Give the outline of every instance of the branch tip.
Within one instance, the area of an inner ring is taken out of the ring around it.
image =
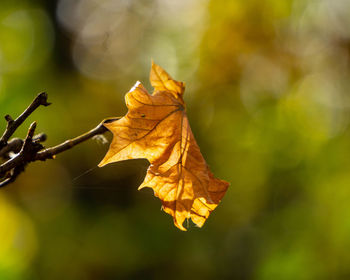
[[[6,115],[5,118],[7,122],[7,126],[5,131],[1,137],[0,140],[0,150],[6,146],[7,142],[16,130],[40,105],[47,106],[51,104],[52,103],[47,102],[47,100],[48,96],[46,92],[40,92],[31,103],[24,111],[23,113],[14,120],[12,118],[10,115]]]
[[[35,121],[30,125],[30,126],[28,130],[27,136],[26,138],[31,140],[33,137],[35,132],[36,126],[37,125]]]
[[[47,100],[48,96],[46,92],[42,92],[38,94],[36,98],[39,101],[40,105],[47,106],[48,106],[52,103],[47,102]]]
[[[12,117],[8,114],[6,115],[5,115],[4,119],[5,117],[5,119],[8,123],[9,124],[10,124],[14,121]]]

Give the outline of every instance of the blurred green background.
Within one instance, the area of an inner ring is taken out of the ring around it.
[[[38,162],[29,166],[16,182],[0,191],[0,280],[77,279],[244,279],[264,280],[350,279],[350,0],[237,0],[233,1],[217,0],[56,0],[0,0],[0,115],[10,114],[14,117],[21,113],[39,91],[48,91],[51,106],[39,108],[15,134],[23,138],[30,121],[38,120],[38,130],[48,134],[47,146],[52,146],[95,127],[103,118],[125,115],[124,95],[138,79],[151,91],[148,76],[152,58],[176,79],[187,83],[185,99],[192,128],[203,154],[215,175],[230,182],[231,186],[219,207],[213,212],[202,229],[190,226],[188,233],[174,227],[171,217],[160,210],[160,202],[150,189],[137,191],[148,166],[147,161],[139,160],[116,163],[100,169],[96,167],[109,147],[93,139],[44,163]],[[5,127],[4,119],[0,124],[1,132]]]

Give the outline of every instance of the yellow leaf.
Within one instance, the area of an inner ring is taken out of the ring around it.
[[[145,158],[151,163],[144,181],[139,188],[148,187],[153,189],[155,196],[160,198],[164,211],[172,216],[175,224],[181,230],[186,230],[183,224],[185,220],[191,218],[196,225],[201,227],[209,216],[210,212],[214,210],[224,195],[228,187],[228,183],[213,176],[208,167],[193,136],[188,120],[183,99],[184,83],[173,80],[160,66],[152,63],[150,77],[151,83],[155,90],[151,96],[139,81],[125,96],[128,113],[121,119],[104,124],[113,134],[113,140],[106,155],[99,165],[100,167],[109,163],[128,159]]]

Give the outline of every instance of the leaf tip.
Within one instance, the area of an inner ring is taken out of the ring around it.
[[[140,190],[149,186],[142,184],[138,187],[138,190]]]
[[[106,165],[107,163],[106,164],[104,158],[97,166],[100,168]]]
[[[162,67],[158,65],[152,60],[152,64],[150,74],[150,80],[151,84],[157,92],[158,91],[168,91],[173,94],[175,98],[180,99],[181,99],[185,89],[185,84],[182,82],[177,81],[172,78]]]
[[[174,222],[175,226],[181,230],[181,231],[185,231],[186,233],[187,229],[181,224],[181,225],[175,221]]]

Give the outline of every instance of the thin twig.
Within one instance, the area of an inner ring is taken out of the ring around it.
[[[39,160],[44,161],[47,159],[53,159],[55,155],[65,151],[73,147],[78,144],[87,140],[97,135],[102,134],[108,131],[104,126],[105,120],[98,125],[98,126],[91,130],[75,138],[67,140],[64,142],[60,144],[50,148],[45,149],[37,153],[35,160]]]
[[[17,153],[20,151],[23,144],[23,140],[19,138],[12,138],[4,148],[0,150],[0,157],[6,159],[10,158],[9,157],[10,152]]]
[[[30,126],[22,147],[19,153],[12,158],[1,165],[0,166],[0,177],[3,177],[9,171],[18,166],[24,166],[28,163],[34,160],[35,158],[36,153],[43,148],[43,146],[37,142],[33,142],[33,137],[36,127],[36,122],[33,122]]]
[[[7,142],[19,126],[27,119],[29,115],[35,111],[40,105],[47,106],[52,104],[47,102],[47,93],[43,92],[37,95],[37,96],[21,115],[14,120],[12,118],[10,115],[6,115],[5,118],[7,122],[7,126],[5,131],[1,138],[0,139],[0,152],[7,144]]]
[[[0,139],[0,158],[2,158],[6,161],[0,165],[0,188],[11,183],[24,171],[26,166],[31,162],[38,161],[44,161],[47,159],[53,159],[56,155],[69,149],[93,137],[104,133],[108,131],[104,124],[118,119],[119,118],[106,119],[93,129],[75,138],[66,141],[56,146],[45,149],[40,143],[41,142],[46,140],[46,135],[42,133],[35,136],[36,122],[33,122],[30,126],[26,138],[23,140],[18,138],[14,138],[9,141],[10,138],[16,130],[28,117],[37,108],[41,105],[46,106],[51,105],[47,101],[47,94],[44,92],[38,95],[21,115],[17,119],[13,120],[10,115],[6,115],[7,126],[5,131]]]
[[[26,165],[31,162],[35,160],[35,154],[44,147],[38,142],[33,141],[33,139],[36,127],[36,122],[33,122],[30,126],[26,137],[23,143],[22,147],[20,151],[17,155],[6,162],[0,166],[0,177],[6,176],[6,179],[0,182],[0,187],[3,187],[14,181],[18,176],[19,174],[23,172]]]
[[[43,139],[39,138],[33,137],[36,125],[35,121],[29,128],[28,133],[21,150],[17,155],[4,163],[0,167],[0,178],[6,178],[0,182],[0,188],[11,183],[16,179],[18,175],[24,171],[24,167],[29,163],[35,161],[44,161],[47,159],[53,159],[55,155],[65,151],[97,135],[104,134],[108,130],[103,124],[119,119],[117,118],[112,119],[108,119],[103,121],[97,126],[93,129],[75,138],[66,141],[56,146],[47,149],[43,149],[43,146],[39,142]]]
[[[14,154],[18,154],[21,149],[24,141],[22,139],[18,138],[14,138],[10,140],[4,148],[0,150],[0,158],[7,160],[11,158],[11,153]],[[47,137],[46,134],[42,133],[41,133],[34,136],[33,139],[34,142],[42,142],[46,141]]]

